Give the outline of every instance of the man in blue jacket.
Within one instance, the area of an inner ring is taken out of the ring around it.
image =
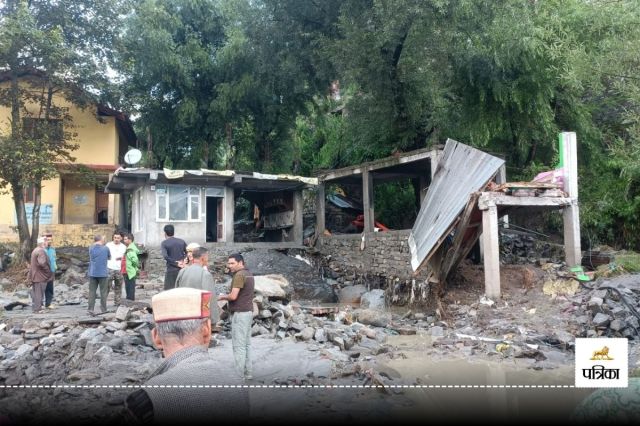
[[[100,295],[101,313],[105,313],[107,309],[108,282],[107,279],[109,275],[107,267],[107,263],[110,257],[109,249],[105,245],[104,236],[97,234],[94,238],[94,243],[89,249],[89,300],[88,313],[93,316],[97,289],[100,288]]]
[[[56,251],[52,244],[52,233],[47,233],[44,235],[45,239],[45,243],[44,248],[49,260],[51,272],[52,271],[51,280],[47,282],[45,290],[45,308],[49,309],[53,309],[56,307],[52,302],[54,294],[54,285],[55,273],[57,269],[57,264]]]

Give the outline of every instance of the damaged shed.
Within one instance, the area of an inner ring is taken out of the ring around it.
[[[409,238],[409,246],[411,254],[411,266],[416,273],[425,267],[430,282],[443,285],[448,275],[466,255],[480,235],[483,248],[485,280],[485,294],[490,298],[500,298],[500,273],[498,219],[512,209],[525,208],[531,212],[541,209],[562,209],[563,215],[566,263],[570,266],[580,265],[581,259],[577,175],[576,135],[570,131],[560,134],[561,167],[563,178],[562,188],[554,188],[557,192],[546,192],[540,197],[533,191],[507,193],[498,190],[515,186],[525,186],[531,188],[550,188],[545,184],[491,185],[493,177],[497,175],[504,161],[483,152],[450,139],[446,143],[445,149],[434,175],[425,200]]]

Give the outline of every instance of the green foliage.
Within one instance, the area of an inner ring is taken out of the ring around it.
[[[391,229],[408,229],[412,227],[417,215],[419,208],[415,191],[413,186],[410,181],[400,181],[375,185],[375,212],[376,220]]]

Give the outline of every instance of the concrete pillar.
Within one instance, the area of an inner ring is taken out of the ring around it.
[[[437,166],[442,154],[442,152],[437,150],[433,150],[430,159],[431,163],[430,167],[431,169],[431,177],[432,179],[435,174]]]
[[[500,168],[497,175],[495,180],[498,185],[503,184],[507,182],[506,173],[506,167],[504,163]],[[502,223],[503,221],[504,228],[509,228],[509,216],[505,214],[502,218]]]
[[[119,199],[120,204],[119,211],[119,216],[118,220],[116,224],[120,229],[130,229],[130,225],[128,209],[128,204],[131,197],[129,193],[120,194]]]
[[[323,182],[319,182],[316,192],[316,238],[317,238],[323,235],[326,226],[325,223],[325,186]]]
[[[223,216],[224,229],[223,233],[224,237],[224,242],[230,243],[234,243],[234,218],[235,202],[234,189],[230,187],[225,187],[224,198],[224,218]]]
[[[485,295],[489,298],[495,300],[500,298],[500,274],[499,251],[498,216],[497,207],[491,204],[488,209],[483,211],[483,219],[482,240],[484,252],[485,291]]]
[[[291,241],[298,244],[302,244],[303,240],[303,199],[302,190],[296,190],[293,194],[294,223],[292,231],[292,239]]]
[[[577,156],[577,144],[575,132],[562,132],[561,137],[564,153],[564,190],[571,199],[571,206],[566,207],[563,212],[565,255],[566,262],[569,267],[575,266],[581,264],[582,255],[581,251],[579,210],[578,201],[578,179]]]
[[[373,179],[372,175],[368,169],[364,169],[362,174],[363,184],[363,203],[364,225],[364,232],[374,232],[374,208]]]
[[[426,195],[427,189],[430,183],[430,179],[426,176],[421,175],[419,179],[419,202],[420,206],[422,206],[424,199]]]

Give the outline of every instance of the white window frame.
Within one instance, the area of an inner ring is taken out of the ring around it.
[[[201,193],[201,188],[195,186],[181,185],[156,185],[156,222],[202,222],[201,213],[202,208]],[[170,188],[176,190],[184,189],[186,188],[189,192],[187,204],[187,219],[170,219],[171,216],[170,211]],[[161,204],[163,204],[165,216],[161,216],[160,212]],[[192,205],[195,201],[197,205],[197,211],[193,212]]]

